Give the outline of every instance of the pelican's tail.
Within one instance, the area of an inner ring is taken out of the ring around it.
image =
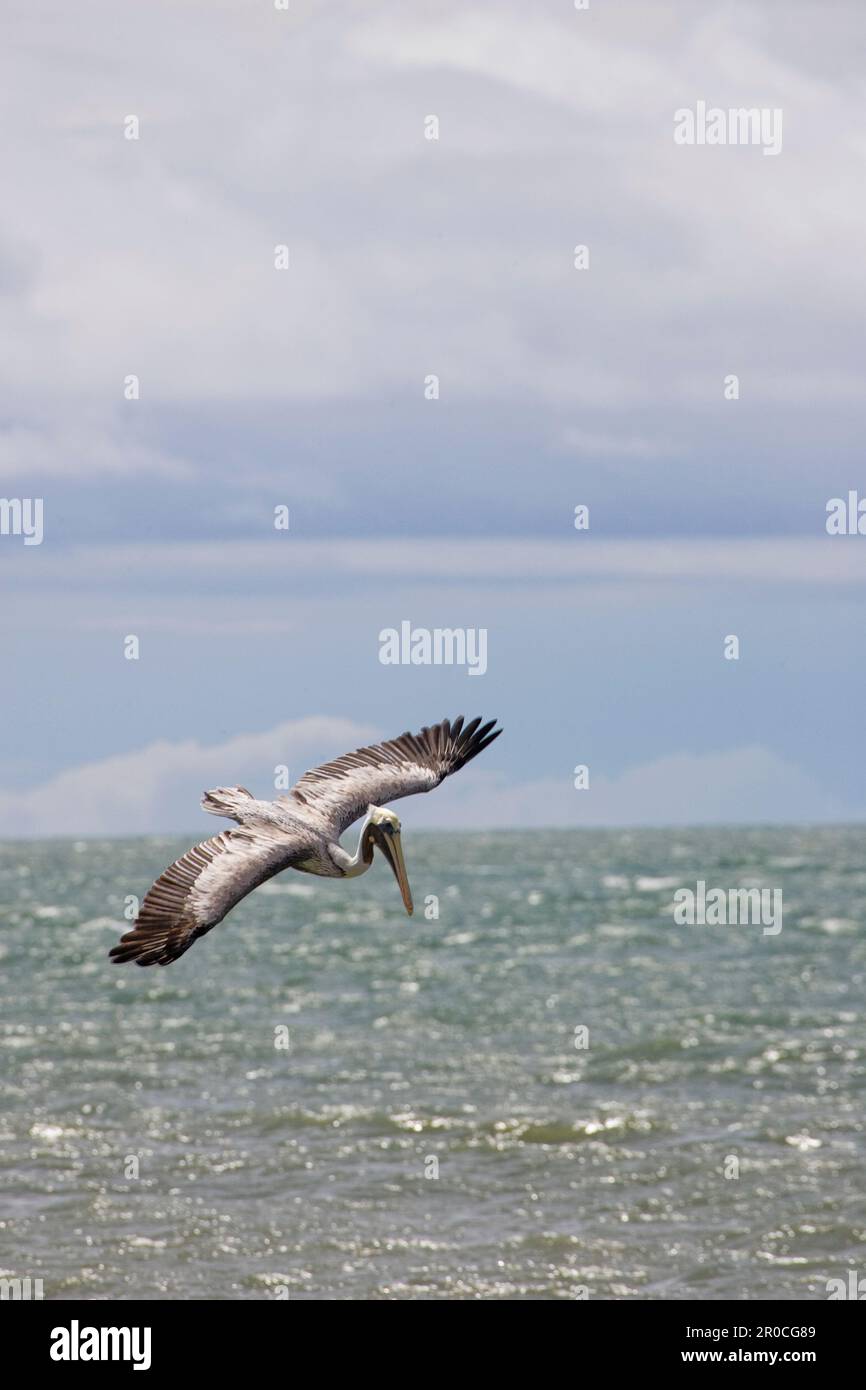
[[[201,802],[202,808],[213,814],[233,819],[240,823],[243,818],[246,803],[254,799],[253,794],[243,787],[220,787],[205,792]]]

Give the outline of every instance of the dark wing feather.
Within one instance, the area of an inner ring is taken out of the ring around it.
[[[264,825],[227,830],[190,849],[162,873],[145,896],[134,928],[123,935],[109,955],[117,964],[134,960],[140,966],[165,965],[179,958],[197,939],[219,923],[241,899],[278,872],[303,856],[304,850],[299,838]]]
[[[369,804],[382,805],[408,795],[431,790],[461,768],[497,738],[502,729],[493,731],[496,719],[482,725],[479,716],[465,726],[462,715],[453,724],[447,720],[414,734],[407,732],[392,740],[355,751],[306,773],[282,801],[297,808],[305,806],[322,814],[336,838],[365,811]]]

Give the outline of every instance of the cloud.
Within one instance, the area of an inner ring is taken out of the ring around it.
[[[852,638],[865,577],[860,540],[825,536],[825,500],[859,484],[863,405],[857,370],[866,297],[861,250],[866,224],[860,63],[866,9],[839,1],[833,24],[814,22],[815,4],[699,6],[631,0],[578,12],[565,0],[442,0],[434,12],[396,2],[330,7],[295,0],[286,13],[242,0],[158,0],[128,8],[120,29],[111,0],[93,0],[86,29],[68,3],[18,4],[0,58],[0,120],[16,134],[0,155],[6,198],[0,234],[0,492],[45,498],[45,544],[0,538],[9,713],[1,738],[5,781],[32,787],[4,802],[9,831],[81,823],[126,828],[184,825],[204,782],[225,779],[242,752],[216,748],[239,708],[273,727],[288,713],[281,683],[301,674],[308,708],[329,710],[336,690],[363,719],[386,720],[403,698],[450,697],[447,671],[382,673],[374,634],[405,616],[427,623],[491,625],[490,707],[510,713],[542,703],[536,747],[523,749],[520,778],[554,769],[568,699],[633,770],[669,749],[769,743],[798,764],[804,726],[826,747],[827,781],[857,797],[847,751],[857,739],[855,706],[832,696],[862,665]],[[784,151],[774,160],[753,148],[677,148],[672,139],[674,109],[697,101],[784,108]],[[472,814],[532,818],[548,796],[558,815],[624,816],[649,793],[597,769],[582,812],[568,783],[501,783]],[[731,628],[744,636],[739,701],[707,662]],[[137,703],[130,704],[121,637],[144,635]],[[214,746],[162,742],[115,764],[106,754],[196,732]],[[483,779],[429,799],[437,816],[487,784]],[[246,775],[268,783],[273,750],[265,744]],[[273,506],[292,507],[292,535],[274,535]],[[573,532],[575,504],[590,505],[591,532]],[[722,400],[723,376],[740,376],[740,400]],[[141,400],[123,401],[122,382],[138,374]],[[68,760],[106,759],[43,781]],[[127,113],[140,115],[140,140],[123,139]],[[289,246],[290,270],[274,270],[274,246]],[[424,140],[427,114],[439,115],[440,141]],[[427,374],[440,376],[440,399],[423,399]],[[574,245],[590,247],[590,269],[575,269]]]
[[[133,752],[109,757],[64,771],[40,786],[21,792],[0,791],[0,834],[10,837],[124,835],[178,831],[201,822],[202,838],[215,832],[209,825],[211,818],[195,811],[203,791],[215,785],[247,785],[265,799],[274,796],[274,767],[287,764],[294,781],[311,765],[369,741],[375,732],[370,726],[343,718],[311,717],[288,722],[263,732],[236,735],[222,743],[205,746],[192,739],[180,742],[160,741]]]
[[[627,4],[599,15],[560,5],[442,3],[432,18],[399,4],[256,15],[240,1],[213,6],[140,6],[119,36],[108,2],[92,6],[93,23],[82,41],[72,8],[55,5],[50,49],[37,12],[20,6],[6,52],[5,115],[21,132],[6,153],[8,271],[17,293],[0,380],[49,409],[65,394],[101,399],[129,371],[141,375],[143,402],[366,398],[419,389],[426,371],[441,371],[447,397],[530,398],[609,407],[689,397],[701,401],[735,361],[764,395],[789,392],[792,371],[809,379],[810,395],[859,397],[849,358],[864,310],[864,284],[849,268],[859,263],[865,197],[849,173],[859,157],[858,89],[845,52],[863,26],[851,9],[811,72],[812,24],[790,21],[791,37],[739,7],[710,16],[679,7]],[[677,149],[671,135],[674,108],[695,99],[695,86],[723,104],[783,104],[790,130],[781,159],[769,162],[754,150]],[[591,243],[593,270],[578,276],[570,258],[577,237]],[[132,108],[142,119],[139,141],[124,140],[122,119]],[[428,107],[442,118],[439,143],[422,138]],[[290,245],[291,270],[274,272],[273,248]],[[822,327],[822,362],[814,364],[815,318]],[[57,204],[72,209],[57,235]],[[159,61],[158,91],[148,76]]]
[[[118,603],[129,614],[130,595],[171,594],[173,600],[225,590],[226,603],[237,605],[239,620],[251,631],[266,615],[261,601],[269,594],[282,601],[288,581],[294,582],[296,599],[304,596],[300,581],[312,582],[311,593],[320,598],[333,594],[346,601],[348,588],[359,581],[413,584],[500,583],[507,580],[524,591],[540,580],[572,586],[576,580],[704,581],[738,585],[754,584],[859,586],[866,583],[866,570],[858,537],[828,537],[824,503],[816,504],[815,533],[812,537],[609,539],[591,529],[562,540],[454,538],[308,540],[273,530],[271,513],[261,511],[261,541],[136,542],[69,547],[53,544],[51,503],[45,506],[45,539],[38,552],[5,541],[4,573],[32,595],[54,590],[58,600],[73,590],[92,593],[92,600],[77,625],[98,626],[107,603],[113,624]],[[283,627],[298,620],[283,600],[278,606]],[[253,589],[261,599],[251,612],[246,595]],[[567,531],[573,518],[566,512],[562,528]]]
[[[791,0],[783,26],[742,6],[599,5],[582,14],[567,4],[443,0],[432,16],[411,5],[253,7],[240,1],[132,6],[121,34],[107,0],[94,0],[86,36],[71,7],[49,0],[51,44],[45,42],[44,6],[18,5],[0,61],[0,113],[17,134],[0,157],[7,198],[0,241],[0,393],[6,403],[0,477],[27,478],[77,536],[254,534],[258,509],[288,497],[308,534],[556,532],[569,502],[592,502],[598,522],[621,533],[809,531],[816,499],[857,483],[862,391],[856,370],[866,282],[857,272],[866,221],[857,70],[850,57],[866,25],[855,6],[816,35],[811,8]],[[675,148],[673,109],[698,99],[785,107],[785,149],[775,161],[752,149]],[[741,400],[722,402],[722,376],[740,375]],[[575,243],[591,247],[591,270],[573,269]],[[122,381],[138,374],[142,399],[124,403]],[[123,116],[140,115],[141,139],[123,139]],[[422,399],[426,374],[440,375],[441,399]],[[440,141],[424,140],[424,116],[440,115]],[[290,246],[290,270],[274,271],[276,244]]]
[[[564,450],[578,455],[624,457],[647,459],[670,455],[678,452],[677,447],[668,440],[605,432],[594,432],[568,426],[561,434],[558,442]]]
[[[34,477],[42,482],[48,478],[120,476],[140,474],[152,478],[184,479],[190,477],[195,471],[190,463],[137,439],[131,431],[122,431],[106,417],[100,419],[68,420],[63,424],[32,427],[19,424],[0,431],[0,477]]]
[[[659,758],[610,777],[591,769],[589,790],[575,791],[570,767],[559,777],[514,784],[503,774],[475,765],[469,773],[448,780],[432,795],[416,797],[404,820],[421,828],[520,828],[824,821],[845,819],[844,808],[797,768],[765,747],[748,747],[704,755],[681,754]],[[143,749],[75,767],[26,792],[0,792],[0,834],[12,837],[130,835],[201,830],[201,838],[212,832],[195,810],[202,791],[214,785],[246,785],[265,800],[273,796],[274,767],[287,764],[293,782],[310,766],[382,736],[380,731],[346,718],[311,717],[288,722],[261,733],[238,735],[220,744],[160,741]]]
[[[705,754],[676,754],[640,764],[616,776],[606,776],[596,768],[590,769],[590,788],[576,791],[571,768],[564,769],[562,777],[509,785],[505,777],[479,769],[472,782],[455,779],[452,805],[448,808],[427,798],[418,823],[444,829],[453,824],[494,828],[593,827],[784,823],[838,821],[850,818],[841,802],[821,789],[797,767],[764,747],[752,746]]]

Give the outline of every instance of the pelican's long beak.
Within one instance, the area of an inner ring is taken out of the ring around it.
[[[381,835],[380,845],[386,856],[399,886],[406,911],[409,916],[413,915],[414,907],[401,845],[401,836],[398,829]]]

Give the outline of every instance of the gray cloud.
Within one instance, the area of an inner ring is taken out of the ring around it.
[[[158,747],[192,772],[238,727],[273,729],[313,708],[335,718],[350,705],[365,726],[439,717],[466,697],[453,671],[382,671],[374,634],[395,621],[490,624],[489,703],[519,729],[527,709],[545,713],[511,748],[508,777],[467,815],[535,816],[534,794],[567,822],[578,813],[560,768],[566,746],[593,762],[595,816],[670,815],[657,760],[729,748],[754,809],[861,813],[855,702],[837,700],[836,687],[862,677],[860,541],[824,536],[825,501],[861,485],[864,189],[860,57],[866,13],[856,4],[592,4],[448,1],[436,6],[292,3],[288,14],[238,0],[162,0],[124,8],[94,0],[86,24],[68,4],[10,2],[9,40],[0,56],[4,199],[0,229],[0,475],[3,494],[45,498],[45,544],[24,552],[16,537],[1,538],[9,713],[1,742],[9,818],[32,796],[32,825],[56,825],[56,781],[68,775],[98,825],[100,787],[117,797],[117,822],[135,825],[131,770],[102,767],[117,750]],[[673,111],[698,102],[783,109],[783,152],[674,145]],[[128,631],[144,636],[141,664],[123,663],[119,643]],[[149,807],[188,804],[187,788],[142,794]],[[743,662],[722,666],[721,636],[742,633]],[[592,531],[576,536],[570,522],[577,503],[591,507]],[[273,534],[276,503],[292,508],[291,536]],[[290,246],[291,269],[273,270],[274,245]],[[740,400],[723,400],[722,379],[739,374]],[[141,140],[123,140],[126,115],[141,118]],[[127,374],[140,376],[140,400],[122,399]],[[574,270],[573,247],[587,244],[591,269]],[[440,399],[423,399],[427,374],[440,376]],[[762,800],[758,772],[787,794]],[[427,115],[439,116],[440,141],[423,139]],[[708,809],[695,765],[694,815]]]
[[[520,402],[537,478],[554,494],[567,473],[553,441],[570,431],[579,443],[584,487],[606,496],[610,454],[625,454],[619,485],[637,494],[651,530],[679,530],[679,496],[701,474],[690,517],[700,530],[767,529],[802,529],[806,480],[837,465],[862,411],[857,361],[866,290],[860,267],[866,196],[849,172],[861,159],[859,75],[849,56],[864,17],[847,4],[817,18],[807,4],[705,10],[691,5],[593,7],[441,4],[433,14],[396,4],[251,10],[239,3],[154,5],[125,14],[122,32],[97,3],[85,36],[68,6],[49,6],[53,47],[44,43],[43,13],[19,6],[3,98],[20,134],[5,153],[4,182],[17,190],[3,211],[16,294],[0,378],[19,415],[3,447],[4,472],[38,479],[56,474],[58,451],[32,441],[73,435],[64,461],[71,477],[113,470],[149,489],[154,471],[194,470],[212,492],[206,524],[219,528],[235,496],[237,469],[291,474],[295,496],[316,498],[325,470],[341,483],[312,513],[316,527],[345,528],[348,484],[360,468],[391,497],[395,479],[417,506],[426,470],[409,467],[423,433],[432,447],[457,405],[480,413],[441,443],[481,498],[496,479],[503,497],[487,521],[500,529],[524,510],[492,405]],[[768,161],[756,149],[678,149],[671,138],[674,108],[698,99],[784,108],[784,154]],[[325,465],[310,466],[308,432],[273,404],[291,401],[326,422],[333,405],[376,403],[371,431],[333,442]],[[227,425],[256,401],[261,424],[245,458],[222,447]],[[739,520],[717,475],[722,465],[744,485]],[[731,370],[742,376],[742,401],[724,406],[720,381]],[[442,399],[425,407],[420,386],[428,372],[441,374]],[[164,445],[182,410],[195,446]],[[141,376],[141,402],[123,403],[120,383],[132,370]],[[455,513],[427,498],[431,524],[448,530]],[[141,140],[124,141],[121,121],[131,111],[141,116]],[[592,246],[591,271],[571,268],[575,242]],[[442,123],[439,143],[423,140],[423,118],[435,111]],[[292,269],[272,269],[273,246],[290,244]],[[180,475],[165,482],[176,513],[187,495]],[[117,411],[134,412],[136,433],[118,432]],[[531,524],[545,532],[552,523],[536,508]],[[394,523],[411,530],[412,505]]]

